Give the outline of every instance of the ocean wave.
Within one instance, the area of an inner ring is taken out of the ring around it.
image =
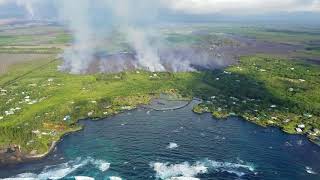
[[[85,176],[75,176],[75,178],[74,176],[75,180],[96,180],[94,178]]]
[[[201,180],[199,178],[189,177],[174,177],[170,178],[170,180]]]
[[[17,180],[21,179],[28,180],[45,180],[49,179],[54,180],[60,179],[65,177],[72,173],[78,169],[87,165],[90,164],[94,165],[96,168],[103,172],[109,169],[110,165],[111,164],[103,160],[97,160],[90,157],[84,159],[82,158],[76,158],[75,160],[60,164],[46,167],[38,174],[30,173],[24,173],[17,175],[13,177],[4,179],[5,180]]]
[[[114,176],[109,177],[110,180],[122,180],[122,178]]]
[[[206,167],[201,163],[197,162],[196,164],[192,165],[191,165],[187,162],[185,162],[181,164],[173,164],[156,162],[156,163],[151,164],[151,166],[156,172],[156,177],[162,179],[168,179],[180,177],[194,177],[199,174],[207,173],[207,167]]]
[[[171,141],[167,147],[167,149],[173,149],[178,148],[178,144],[172,142]]]
[[[312,168],[307,166],[306,168],[306,172],[309,174],[315,174],[313,175],[317,174],[315,171],[314,172]]]
[[[169,180],[197,180],[196,176],[202,174],[206,174],[210,172],[226,172],[235,175],[239,177],[243,176],[246,174],[255,172],[254,166],[247,163],[241,162],[242,163],[220,162],[207,159],[202,161],[198,161],[193,164],[186,162],[180,164],[160,163],[161,162],[151,163],[150,165],[156,173],[156,177],[160,179]]]
[[[240,163],[238,163],[222,162],[210,160],[208,160],[208,159],[203,162],[205,165],[206,166],[213,170],[217,172],[227,172],[231,174],[234,174],[240,177],[248,173],[254,173],[255,171],[255,170],[254,166],[248,163],[243,162],[243,161]]]
[[[96,160],[92,159],[90,160],[91,164],[95,165],[95,167],[99,169],[99,170],[103,172],[109,169],[110,167],[110,163],[107,162],[103,160]]]

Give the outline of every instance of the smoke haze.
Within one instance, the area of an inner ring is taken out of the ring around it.
[[[64,51],[62,55],[64,61],[59,70],[67,71],[74,74],[81,74],[89,72],[93,69],[104,72],[117,72],[129,69],[142,69],[154,72],[161,71],[192,71],[198,68],[214,68],[230,64],[230,61],[234,61],[232,53],[224,54],[225,49],[222,48],[214,49],[188,48],[180,49],[166,47],[166,40],[161,36],[158,27],[159,22],[164,14],[168,12],[174,13],[197,14],[246,14],[284,12],[320,12],[320,0],[286,0],[281,2],[273,0],[268,1],[260,0],[174,0],[94,0],[0,0],[0,7],[6,4],[14,4],[25,9],[28,13],[28,19],[41,19],[46,11],[53,11],[55,15],[51,17],[57,19],[68,27],[73,36],[72,46]],[[110,49],[100,47],[104,44],[114,43],[106,37],[112,36],[114,32],[120,33],[123,40],[128,46],[128,51],[113,54]],[[231,51],[237,52],[241,50],[235,50],[231,47]]]

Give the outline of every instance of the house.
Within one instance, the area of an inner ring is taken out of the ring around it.
[[[305,113],[304,116],[308,118],[312,118],[314,116],[308,113]]]
[[[67,121],[71,119],[71,117],[72,116],[69,115],[65,116],[63,120],[66,121]]]
[[[15,114],[14,113],[14,111],[10,110],[9,111],[5,111],[5,115],[7,116]]]
[[[41,133],[40,132],[39,130],[35,130],[33,131],[32,132],[32,133],[37,134]]]
[[[295,128],[296,132],[301,133],[303,132],[302,129],[298,128]]]
[[[303,129],[305,128],[305,125],[304,124],[300,124],[299,123],[298,128]]]
[[[94,112],[95,111],[92,111],[87,113],[88,116],[92,116]]]
[[[287,123],[288,123],[292,120],[289,119],[287,119],[282,122]]]
[[[130,106],[122,106],[121,109],[124,110],[131,110],[134,109]]]

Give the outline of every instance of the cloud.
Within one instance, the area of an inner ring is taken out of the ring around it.
[[[147,3],[152,5],[152,10],[158,10],[154,8],[166,9],[166,10],[184,13],[187,14],[221,14],[225,15],[240,14],[265,14],[277,12],[320,12],[320,0],[157,0],[141,1],[138,2],[149,2]],[[50,5],[46,7],[48,11],[53,10],[57,7],[51,6],[57,2],[64,1],[66,0],[0,0],[0,7],[3,5],[15,3],[18,6],[25,8],[28,13],[28,17],[34,17],[37,13],[40,8],[38,8],[39,5],[50,4]],[[119,4],[118,0],[95,0],[94,3],[100,3],[107,2],[113,4]],[[126,6],[132,4],[136,6],[136,1],[127,0],[122,2],[126,2],[123,9],[127,9]],[[140,8],[146,9],[145,6],[141,6],[137,7]],[[80,3],[85,0],[80,0],[75,3]],[[130,15],[134,18],[133,14]]]
[[[0,0],[0,5],[8,3],[8,0]]]
[[[177,0],[173,1],[169,0],[163,0],[167,5],[167,7],[173,10],[191,14],[212,14],[216,13],[223,14],[256,14],[278,12],[297,12],[301,11],[316,12],[320,12],[320,0]]]

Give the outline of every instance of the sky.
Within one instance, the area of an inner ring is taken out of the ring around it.
[[[178,16],[181,15],[205,16],[212,15],[239,17],[240,16],[244,17],[249,16],[264,16],[278,14],[297,14],[305,13],[319,15],[320,11],[320,0],[149,0],[147,4],[153,6],[153,11],[155,7],[160,11],[160,15],[164,15],[173,14]],[[86,0],[0,0],[0,18],[16,17],[41,18],[45,17],[56,18],[60,8],[63,8],[60,1],[67,1],[75,4],[84,2]],[[134,2],[147,2],[143,0],[94,0],[89,4],[100,4],[105,2],[114,3],[125,2],[123,5]]]

